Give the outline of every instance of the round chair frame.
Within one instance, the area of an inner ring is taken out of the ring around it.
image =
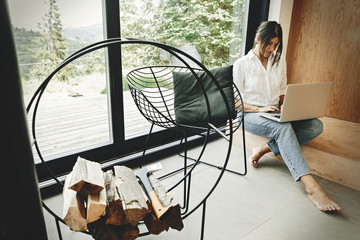
[[[212,81],[217,87],[225,103],[228,115],[228,147],[223,165],[219,169],[221,170],[217,178],[215,183],[203,199],[191,209],[187,209],[185,214],[181,215],[183,220],[202,206],[202,213],[201,234],[200,239],[204,239],[204,236],[206,201],[216,188],[226,169],[229,160],[233,138],[233,125],[231,117],[230,107],[226,100],[226,96],[214,76],[198,61],[186,53],[173,47],[163,44],[155,42],[137,39],[121,38],[114,38],[97,42],[87,46],[74,53],[64,60],[41,84],[34,94],[26,108],[28,114],[33,104],[34,104],[34,108],[32,122],[32,131],[33,143],[41,161],[48,170],[55,181],[63,187],[63,184],[52,171],[44,159],[42,155],[36,139],[36,129],[35,125],[36,121],[36,115],[41,98],[47,86],[55,74],[68,64],[82,56],[96,50],[118,44],[120,45],[131,44],[140,44],[151,45],[161,49],[169,53],[181,61],[186,67],[196,78],[200,85],[206,100],[208,115],[208,122],[211,123],[211,118],[209,102],[207,95],[201,83],[194,70],[181,56],[183,56],[197,64],[200,70],[204,71],[210,77]],[[200,161],[200,159],[204,152],[211,132],[215,132],[222,133],[216,127],[211,124],[208,124],[203,132],[204,141],[199,158],[195,160],[195,163],[191,165],[189,171],[186,164],[184,168],[184,175],[169,191],[188,179],[189,179],[188,184],[190,184],[191,173]],[[42,204],[45,209],[55,218],[59,239],[62,239],[62,237],[59,223],[61,222],[65,224],[63,220],[46,205],[43,200]],[[246,175],[246,160],[243,112],[241,111],[240,119],[243,130],[244,157],[245,171],[242,175]],[[139,237],[150,234],[149,232],[140,233]],[[241,101],[240,104],[240,109],[243,109],[243,104],[240,94],[239,96]],[[181,127],[173,121],[170,121],[174,126]],[[148,137],[150,136],[153,126],[152,124]],[[90,234],[87,230],[85,234]]]

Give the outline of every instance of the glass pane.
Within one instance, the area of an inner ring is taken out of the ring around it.
[[[150,65],[159,65],[158,57],[159,51],[158,49],[152,46],[148,45],[131,44],[122,46],[121,50],[122,54],[122,58],[123,76],[125,77],[130,70],[145,66],[150,63]],[[134,137],[145,134],[150,130],[151,124],[141,114],[135,104],[132,97],[126,82],[124,80],[123,85],[124,107],[125,124],[125,138]],[[161,128],[155,125],[153,131],[161,130]],[[148,53],[145,58],[142,57],[144,52]]]
[[[85,55],[67,65],[54,75],[43,94],[39,104],[35,122],[36,138],[41,154],[46,160],[102,145],[111,143],[112,139],[109,117],[105,57],[104,50],[100,49]],[[67,0],[50,0],[46,1],[40,0],[11,0],[9,4],[21,77],[25,104],[27,106],[33,94],[47,76],[56,69],[59,64],[70,55],[84,46],[97,41],[103,39],[102,12],[102,5],[100,0],[79,0],[75,1]],[[29,125],[32,131],[32,120],[33,110],[28,115]],[[36,151],[34,151],[35,161],[40,161]]]
[[[189,54],[209,69],[214,67],[232,64],[241,54],[245,0],[225,0],[215,1],[211,0],[199,1],[147,0],[120,0],[121,37],[127,37],[153,41],[163,43],[179,49]],[[122,47],[123,74],[124,76],[130,71],[139,67],[155,65],[181,65],[180,61],[163,51],[150,47]],[[124,102],[125,116],[125,133],[126,137],[130,137],[134,134],[144,134],[150,127],[149,123],[139,120],[143,118],[137,110],[134,110],[134,105],[125,85],[123,90],[125,98]],[[126,114],[126,112],[132,112],[132,114]]]

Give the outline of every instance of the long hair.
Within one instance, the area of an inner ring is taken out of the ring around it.
[[[274,59],[272,64],[278,63],[281,57],[282,51],[282,28],[280,24],[275,21],[267,21],[261,23],[256,32],[256,34],[253,47],[253,49],[258,42],[256,37],[259,36],[261,42],[260,42],[263,47],[264,52],[266,48],[270,42],[273,38],[278,37],[279,41],[279,43],[275,54]]]

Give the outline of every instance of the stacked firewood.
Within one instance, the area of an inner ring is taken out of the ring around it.
[[[73,168],[71,173],[66,178],[63,191],[64,202],[63,209],[63,221],[74,231],[89,231],[95,240],[104,239],[129,240],[136,239],[139,235],[139,230],[138,225],[140,221],[144,222],[150,234],[159,234],[172,228],[179,231],[183,229],[183,224],[180,214],[180,208],[178,203],[171,197],[158,179],[152,174],[148,175],[149,180],[157,196],[164,207],[169,207],[169,212],[164,219],[159,220],[155,214],[151,203],[147,195],[139,183],[137,178],[133,170],[124,166],[115,166],[114,170],[102,171],[99,163],[87,160],[79,157]]]

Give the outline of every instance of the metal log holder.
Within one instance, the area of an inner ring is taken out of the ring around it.
[[[206,212],[206,202],[219,183],[225,171],[229,171],[243,176],[247,174],[246,161],[244,125],[244,114],[242,110],[237,110],[237,116],[235,120],[231,119],[230,108],[224,92],[215,78],[201,63],[183,51],[167,45],[155,42],[129,38],[114,38],[97,42],[87,46],[74,53],[62,62],[42,83],[36,91],[30,101],[26,109],[28,113],[34,103],[34,108],[32,122],[32,135],[35,148],[41,161],[47,168],[52,177],[59,185],[63,186],[63,184],[52,171],[44,159],[42,155],[36,139],[36,131],[35,129],[36,115],[41,98],[48,84],[56,73],[71,62],[86,54],[96,50],[114,45],[139,44],[155,46],[171,54],[183,63],[184,67],[174,66],[169,67],[161,66],[162,69],[181,69],[192,73],[200,85],[204,95],[206,102],[208,114],[208,122],[207,126],[201,128],[193,126],[177,124],[173,117],[173,111],[165,104],[165,109],[161,110],[151,102],[143,91],[136,87],[130,79],[129,73],[126,78],[134,100],[139,110],[146,119],[152,124],[149,132],[143,152],[145,158],[149,141],[154,125],[173,130],[180,131],[184,134],[180,144],[184,145],[184,153],[180,155],[184,157],[184,166],[180,169],[165,175],[158,179],[168,177],[183,170],[183,177],[167,191],[171,191],[182,183],[184,183],[182,219],[185,219],[202,206],[202,213],[200,239],[204,239],[205,222]],[[190,208],[190,197],[191,175],[196,166],[201,163],[204,163],[217,168],[220,170],[215,183],[203,199],[198,203],[194,207]],[[214,126],[211,122],[211,118],[209,102],[207,95],[195,71],[200,70],[205,72],[209,76],[220,92],[227,109],[228,117],[227,125],[222,126]],[[210,137],[217,134],[228,141],[228,147],[226,151],[226,155],[222,166],[216,166],[200,160],[205,150]],[[233,138],[233,132],[241,126],[242,128],[243,139],[244,163],[245,169],[243,173],[237,172],[226,168],[230,157]],[[187,146],[188,136],[196,134],[204,138],[204,141],[198,158],[191,158],[187,156]],[[59,239],[63,239],[60,227],[60,222],[65,224],[63,220],[58,216],[42,201],[43,206],[54,218],[56,223]],[[234,84],[234,93],[240,107],[239,109],[243,109],[243,104],[241,96]],[[198,65],[197,69],[192,68],[184,59],[185,57]],[[166,97],[161,90],[159,100],[166,104]],[[149,235],[149,232],[142,232],[138,237]],[[187,159],[193,160],[194,163],[188,164]],[[150,68],[151,70],[159,68],[155,66]],[[160,84],[156,87],[160,90]],[[87,230],[84,234],[90,234]]]

